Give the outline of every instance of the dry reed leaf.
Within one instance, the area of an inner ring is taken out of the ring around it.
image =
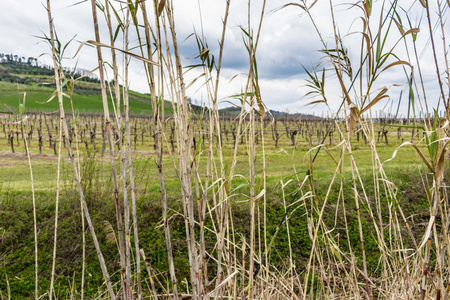
[[[396,157],[398,150],[402,147],[406,145],[412,145],[412,143],[410,142],[405,142],[403,143],[395,149],[395,150],[391,158],[389,159],[388,159],[382,163],[382,166],[387,162],[391,161]]]
[[[368,110],[377,103],[381,100],[385,98],[389,98],[389,96],[387,95],[385,95],[388,90],[386,87],[383,87],[383,88],[374,99],[361,110],[360,115],[367,111]]]
[[[142,61],[158,66],[160,66],[160,64],[148,59],[125,50],[98,42],[92,40],[88,40],[88,41],[81,43],[74,56],[75,57],[83,46],[87,43],[92,45],[97,46],[103,47],[116,50],[135,58]]]
[[[397,190],[397,186],[391,181],[384,178],[379,178],[378,181],[383,182],[388,186],[389,186],[393,189],[394,195],[395,196],[396,196]]]
[[[405,61],[397,61],[395,62],[394,62],[385,67],[381,72],[385,71],[387,69],[392,67],[396,65],[409,65],[407,66],[411,67],[410,63]]]
[[[141,56],[139,56],[128,51],[115,47],[91,40],[88,40],[87,43],[97,46],[113,49],[121,52],[142,61],[158,66],[160,66],[159,64],[153,61],[148,59]]]
[[[115,234],[112,224],[108,221],[104,220],[106,221],[103,221],[105,227],[106,237],[108,242],[117,244],[117,240]]]
[[[139,253],[140,253],[144,261],[146,260],[146,257],[143,249],[140,249]]]
[[[412,28],[408,30],[402,35],[405,36],[409,34],[415,33],[419,33],[420,32],[420,28]]]
[[[300,4],[296,3],[289,3],[287,4],[286,4],[282,6],[278,9],[276,10],[280,10],[285,8],[289,6],[295,6],[299,7],[304,10],[306,11],[306,7]]]
[[[336,74],[339,80],[340,85],[348,104],[349,104],[350,109],[350,113],[349,134],[351,135],[355,127],[356,123],[358,120],[358,110],[356,106],[352,103],[346,87],[343,81],[341,74],[338,69],[336,65],[334,63],[334,69],[335,67]]]
[[[311,9],[318,1],[319,0],[315,0],[309,7],[308,9]]]
[[[450,124],[449,122],[446,118],[442,118],[440,123],[443,123],[441,127],[438,129],[442,130],[446,129],[449,125]]]
[[[228,83],[231,83],[236,77],[240,75],[239,73],[237,74],[236,74],[230,79]],[[241,74],[243,74],[242,72]]]
[[[220,101],[220,103],[228,103],[237,108],[241,109],[241,106],[239,106],[235,104],[230,101],[226,100],[222,100],[224,101]]]
[[[98,70],[99,67],[97,66],[96,68],[81,76],[76,78],[76,79],[73,80],[79,80],[83,78],[88,76],[97,70]]]
[[[206,75],[204,74],[206,73],[203,73],[201,74],[192,80],[186,87],[186,89],[187,89],[193,85],[198,79]]]
[[[445,156],[446,152],[445,148],[448,142],[448,140],[444,145],[442,150],[438,161],[436,167],[436,178],[441,178],[443,177],[443,173],[445,165]]]
[[[266,192],[265,189],[262,189],[260,193],[253,199],[256,200],[262,197],[265,193]]]
[[[218,290],[230,280],[237,274],[239,273],[239,270],[236,270],[226,278],[218,285],[217,286],[214,290],[207,294],[205,298],[208,299],[208,298],[213,296],[214,292],[215,294],[216,290]]]
[[[338,165],[338,162],[333,155],[327,146],[325,146],[325,149],[328,155],[332,158],[336,165]]]
[[[431,216],[428,224],[427,227],[425,234],[421,243],[418,249],[417,248],[418,252],[426,243],[430,237],[432,233],[432,229],[435,221],[435,215]]]
[[[347,89],[344,83],[341,75],[336,65],[334,65],[335,70],[342,90],[344,94],[348,104],[351,105],[352,103],[350,99],[351,99],[347,91]]]
[[[352,105],[350,108],[350,114],[349,127],[349,131],[350,135],[352,134],[358,120],[358,111],[357,107],[352,104]]]
[[[257,81],[254,82],[255,89],[255,93],[256,99],[259,109],[259,111],[255,110],[261,118],[264,118],[265,114],[265,106],[262,100],[261,99],[260,89]]]
[[[402,25],[394,18],[393,19],[393,20],[395,23],[398,29],[402,35],[403,36],[405,36],[405,32]]]
[[[324,146],[324,144],[318,144],[318,145],[312,148],[308,151],[307,152],[305,155],[306,156],[311,152],[317,149],[318,148],[320,148]]]
[[[333,147],[329,148],[331,150],[338,148],[339,148],[347,142],[347,141],[346,139],[342,139],[342,141],[340,143]]]
[[[293,179],[288,180],[285,184],[282,179],[280,182],[281,182],[281,188],[284,189],[287,185],[293,181]]]
[[[422,160],[430,171],[432,173],[434,173],[434,169],[433,168],[429,163],[423,154],[417,146],[413,144],[411,144],[414,148],[421,158]]]
[[[322,99],[324,100],[318,100],[307,103],[306,105],[312,105],[322,103],[326,103],[326,100]],[[309,96],[307,95],[314,93],[313,91],[311,92],[307,92],[309,93],[305,94],[305,96]]]
[[[165,4],[166,2],[165,0],[161,0],[159,3],[157,11],[158,17],[160,17],[164,9]]]
[[[372,42],[369,35],[364,32],[360,33],[362,34],[365,41],[366,42],[367,52],[366,52],[368,56],[366,57],[368,58],[367,60],[369,64],[369,67],[372,63],[372,50],[371,52],[372,46]]]
[[[45,104],[51,102],[58,94],[56,90],[48,100],[44,102],[40,102],[36,101],[36,103],[43,104]],[[68,98],[70,98],[69,95],[68,95],[64,93],[62,93],[62,95]]]
[[[366,11],[366,15],[369,17],[371,15],[372,9],[372,0],[364,0],[363,5],[364,3],[364,10]]]

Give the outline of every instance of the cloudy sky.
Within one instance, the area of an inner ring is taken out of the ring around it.
[[[305,105],[312,100],[303,97],[310,91],[306,86],[307,75],[303,70],[302,65],[311,70],[322,60],[324,67],[329,67],[323,60],[323,56],[319,51],[323,46],[309,18],[298,7],[292,6],[279,10],[280,7],[290,1],[268,1],[265,11],[260,40],[257,51],[258,70],[263,101],[272,110],[321,114],[329,109],[323,104],[312,106]],[[27,57],[38,57],[42,63],[51,64],[49,46],[37,37],[48,33],[48,24],[44,1],[38,0],[2,0],[2,8],[0,12],[0,52],[16,54]],[[201,18],[204,32],[210,50],[217,58],[225,8],[225,0],[174,0],[177,35],[184,66],[194,64],[197,49],[194,38],[185,39],[195,31],[201,32]],[[71,68],[77,63],[80,68],[91,69],[96,67],[95,51],[85,46],[76,58],[72,58],[81,42],[94,39],[90,1],[78,3],[82,0],[52,0],[51,4],[56,29],[60,40],[64,44],[75,38],[67,47],[64,64]],[[231,0],[230,12],[225,45],[219,99],[224,101],[229,100],[229,96],[241,92],[245,85],[245,76],[241,75],[248,72],[249,64],[243,41],[241,27],[247,28],[248,2],[241,0]],[[436,73],[431,53],[425,11],[418,1],[403,0],[398,3],[404,11],[400,10],[403,22],[407,23],[406,12],[414,26],[420,26],[421,31],[418,35],[417,49],[427,90],[427,98],[431,106],[436,106],[439,95],[436,85]],[[358,8],[349,9],[348,0],[331,0],[334,6],[335,19],[344,43],[349,52],[356,73],[360,52],[362,22],[359,18],[362,14],[362,10]],[[407,91],[405,71],[399,66],[390,69],[381,76],[373,89],[373,93],[385,86],[389,88],[389,98],[379,103],[373,110],[395,114],[401,89],[404,93],[399,112],[405,116],[407,109]],[[329,6],[331,1],[319,0],[311,11],[317,26],[329,48],[334,48],[334,37]],[[141,62],[132,61],[130,71],[131,88],[141,92],[148,92],[144,71]],[[331,109],[336,110],[342,100],[338,91],[339,84],[334,78],[326,76],[326,81],[328,101]],[[251,26],[256,33],[261,11],[262,1],[251,1],[250,12]],[[391,3],[379,0],[374,2],[373,15],[371,26],[376,27],[379,21],[379,12],[388,10]],[[205,91],[199,88],[199,84],[195,84],[187,90],[188,95],[199,102],[205,99]],[[395,51],[401,59],[407,60],[408,55],[414,55],[412,47],[408,52],[401,41]],[[395,44],[399,36],[397,28],[392,28],[392,37],[387,40],[388,49]],[[186,74],[188,80],[200,75],[200,69]],[[106,28],[100,24],[103,29],[102,40],[107,42]],[[443,48],[439,31],[436,35],[440,48]],[[446,32],[450,32],[450,26],[446,23],[444,27]],[[439,63],[444,66],[445,62],[441,59]]]

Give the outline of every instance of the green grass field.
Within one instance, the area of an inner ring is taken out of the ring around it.
[[[0,289],[4,295],[6,291],[6,275],[14,299],[26,299],[33,291],[33,237],[31,211],[31,186],[28,162],[23,147],[14,155],[3,149],[4,157],[0,159],[0,179],[2,183],[0,197],[0,228],[2,263],[0,274]],[[62,298],[79,295],[81,251],[80,245],[81,237],[79,202],[67,157],[63,155],[61,182],[60,225],[57,257],[58,295]],[[154,157],[148,146],[141,146],[134,160],[135,174],[138,191],[138,208],[141,245],[151,259],[153,268],[157,271],[167,270],[167,255],[165,251],[163,231],[157,229],[161,221],[159,203],[159,185]],[[284,149],[266,151],[267,170],[267,209],[268,234],[272,236],[296,185],[296,180],[302,180],[309,166],[309,151],[300,147],[296,150],[287,144]],[[81,169],[83,185],[109,267],[113,269],[117,267],[114,262],[117,258],[116,246],[106,239],[105,222],[114,223],[114,205],[111,197],[112,189],[109,164],[107,157],[102,158],[98,151],[90,152],[83,150],[81,154]],[[52,234],[54,218],[57,162],[56,158],[48,148],[45,155],[34,154],[32,164],[37,203],[40,262],[43,270],[51,263]],[[411,192],[398,198],[404,203],[407,213],[419,216],[427,210],[425,195],[414,186],[421,181],[411,170],[423,169],[412,149],[405,147],[398,151],[397,157],[383,166],[395,185]],[[166,154],[164,160],[166,184],[171,210],[171,224],[175,255],[175,264],[180,276],[188,276],[186,249],[183,240],[184,233],[183,218],[176,212],[180,210],[180,185],[171,158]],[[235,230],[243,234],[248,231],[248,187],[245,180],[240,179],[239,175],[248,176],[248,159],[244,145],[239,151],[235,182],[234,186],[245,184],[235,194],[232,202]],[[295,205],[289,217],[291,242],[297,245],[293,254],[298,266],[309,254],[310,240],[308,236],[306,213],[307,207]],[[323,198],[333,175],[339,153],[338,149],[331,149],[328,154],[323,148],[314,165],[314,178],[318,196]],[[87,260],[86,296],[93,297],[99,296],[102,278],[97,259],[92,249],[90,238],[87,239],[89,253]],[[359,170],[369,189],[373,184],[371,153],[363,145],[353,153]],[[282,269],[287,267],[284,257],[290,255],[286,229],[282,229],[277,237],[272,262],[277,268]],[[370,274],[377,275],[377,245],[368,238],[366,245],[369,257]],[[380,144],[378,153],[383,161],[391,157],[397,146],[385,146]],[[40,274],[40,288],[43,293],[48,288],[48,270]],[[343,173],[343,182],[351,185],[351,172],[347,163]],[[352,242],[356,248],[359,242],[357,227],[352,227],[350,231]],[[327,222],[334,222],[333,208],[336,200],[331,200],[329,212],[325,216]],[[257,152],[256,165],[261,166],[262,152]],[[353,202],[349,199],[347,210],[352,210]],[[281,185],[294,180],[284,188],[285,199]],[[262,169],[257,167],[257,177],[261,176]],[[262,214],[262,203],[257,206]],[[119,280],[115,274],[112,280]],[[418,224],[416,230],[423,227]],[[371,224],[366,224],[368,231]]]
[[[56,89],[50,87],[36,84],[32,85],[16,84],[8,82],[0,81],[0,111],[18,113],[19,104],[23,103],[24,95],[26,92],[26,100],[25,105],[26,111],[41,112],[50,112],[59,110],[58,101],[56,97],[49,101]],[[81,113],[99,113],[103,111],[103,106],[100,92],[92,94],[82,94],[74,93],[72,97],[73,108]],[[130,112],[133,114],[151,114],[150,96],[136,92],[130,92]],[[79,81],[75,83],[85,90],[92,88],[98,87],[98,84]],[[66,111],[71,111],[70,98],[64,97],[64,105]],[[165,107],[165,113],[169,114],[173,112],[170,102],[166,102]],[[109,102],[110,112],[114,111],[109,97]],[[48,81],[52,79],[49,76]]]

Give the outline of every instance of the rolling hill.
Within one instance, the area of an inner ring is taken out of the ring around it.
[[[49,112],[58,110],[58,102],[56,98],[49,100],[55,91],[55,86],[53,73],[53,69],[45,66],[41,66],[15,61],[6,61],[4,60],[0,62],[0,111],[4,113],[16,113],[25,96],[25,107],[27,111],[44,111]],[[67,111],[71,110],[71,100],[75,110],[77,110],[81,113],[97,113],[103,110],[99,80],[92,77],[85,77],[75,81],[74,88],[74,92],[71,99],[64,97],[64,106]],[[151,96],[133,91],[129,91],[130,111],[133,114],[151,114]],[[165,101],[165,113],[170,114],[174,113],[170,101]],[[114,109],[109,96],[110,110]],[[80,78],[80,74],[75,74],[74,78]]]

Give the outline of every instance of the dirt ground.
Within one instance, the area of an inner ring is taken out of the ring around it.
[[[10,151],[2,150],[0,153],[0,167],[13,167],[17,161],[27,161],[28,158],[25,152],[17,152],[13,153]],[[40,154],[36,152],[30,152],[30,157],[32,161],[39,160],[57,160],[58,156],[53,154],[47,153]],[[136,151],[132,151],[133,158],[138,158],[154,156],[156,151],[150,151],[138,150]],[[63,158],[68,159],[68,154],[63,152]],[[109,155],[105,154],[102,158],[109,160]],[[115,155],[121,155],[117,150]]]
[[[0,151],[0,167],[3,167],[14,166],[16,160],[17,161],[28,160],[28,158],[25,152],[18,152],[12,153],[11,151],[7,151],[3,150],[4,151]],[[56,156],[52,154],[43,154],[30,152],[30,156],[31,160],[41,159],[50,160],[57,159],[57,156]]]

